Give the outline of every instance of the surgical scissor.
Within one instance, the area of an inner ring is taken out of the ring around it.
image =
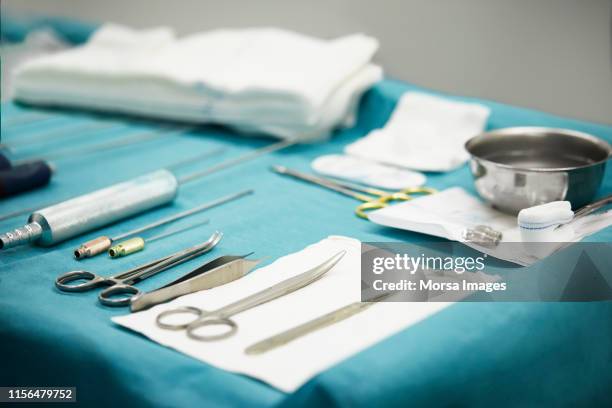
[[[237,330],[237,324],[230,317],[293,292],[312,283],[321,277],[336,265],[346,253],[345,249],[339,252],[321,264],[307,271],[272,286],[214,311],[206,311],[196,307],[186,306],[164,311],[157,316],[156,322],[159,327],[170,330],[186,330],[187,336],[195,340],[204,341],[213,341],[222,339],[232,336]],[[204,326],[227,326],[228,330],[219,334],[203,335],[196,332]],[[195,315],[195,319],[185,323],[169,323],[164,321],[168,317],[174,315],[185,315]]]
[[[389,192],[373,188],[364,187],[353,183],[336,181],[328,178],[320,177],[296,171],[283,166],[273,166],[272,170],[279,174],[286,175],[321,186],[364,202],[355,208],[355,214],[361,218],[368,219],[366,212],[386,207],[393,201],[406,201],[412,199],[412,194],[430,194],[436,192],[436,190],[428,187],[418,187],[408,188],[395,192]]]
[[[133,296],[119,298],[114,296],[125,294],[137,295],[141,293],[139,289],[132,285],[160,272],[201,255],[209,251],[215,247],[222,237],[221,232],[214,232],[207,241],[126,271],[109,277],[103,277],[92,272],[81,270],[67,272],[56,279],[55,285],[59,290],[67,292],[82,292],[102,286],[110,286],[99,294],[98,298],[101,303],[108,306],[122,306],[127,305]],[[69,283],[81,280],[86,280],[86,282],[75,284]]]

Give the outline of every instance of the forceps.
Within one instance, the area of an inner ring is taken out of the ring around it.
[[[187,336],[195,340],[204,341],[213,341],[222,339],[232,336],[237,330],[237,324],[230,317],[293,292],[312,283],[321,277],[331,269],[342,259],[347,251],[343,250],[333,256],[323,263],[306,272],[280,282],[268,288],[214,311],[206,311],[199,308],[189,306],[176,308],[162,312],[156,318],[157,325],[161,328],[171,330],[180,330],[185,329]],[[222,334],[203,335],[197,334],[197,330],[206,326],[225,326],[229,329]],[[187,314],[195,315],[195,319],[187,323],[164,323],[164,318],[173,315],[180,315]]]
[[[406,201],[412,199],[411,194],[430,194],[436,192],[436,190],[428,187],[420,187],[408,188],[395,192],[389,192],[373,188],[364,187],[353,183],[343,182],[299,172],[283,166],[273,166],[272,170],[279,174],[286,175],[324,187],[364,202],[355,208],[355,214],[361,218],[368,219],[366,212],[373,210],[384,208],[394,201]]]
[[[59,290],[67,292],[82,292],[102,286],[110,286],[99,294],[98,298],[101,303],[108,306],[122,306],[127,305],[132,297],[114,298],[112,297],[119,294],[128,294],[137,295],[142,292],[132,285],[169,268],[197,257],[213,249],[222,238],[221,232],[215,232],[207,241],[121,273],[108,277],[103,277],[92,272],[81,270],[67,272],[56,279],[55,285]],[[69,284],[78,280],[88,280],[79,284]]]

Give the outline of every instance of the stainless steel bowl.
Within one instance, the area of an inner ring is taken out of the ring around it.
[[[588,134],[572,130],[536,127],[517,127],[501,129],[484,133],[470,139],[465,146],[471,156],[470,167],[478,193],[488,202],[503,212],[515,214],[524,208],[557,200],[569,200],[573,210],[591,202],[600,186],[603,178],[607,160],[612,156],[612,147],[605,141]]]

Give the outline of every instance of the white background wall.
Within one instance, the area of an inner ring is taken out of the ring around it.
[[[224,0],[2,0],[2,11],[32,11],[96,21],[113,21],[141,27],[165,24],[172,26],[181,34],[219,27],[234,27],[268,25],[279,26],[318,36],[327,37],[361,31],[379,38],[382,45],[377,58],[384,66],[388,75],[421,85],[452,93],[482,97],[568,116],[612,124],[612,0],[300,0]]]

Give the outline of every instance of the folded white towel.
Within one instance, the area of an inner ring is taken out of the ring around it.
[[[484,130],[489,114],[489,108],[478,104],[457,102],[421,93],[409,92],[402,96],[385,127],[371,132],[366,136],[347,146],[346,152],[352,155],[388,164],[425,171],[450,171],[462,165],[469,157],[463,146],[466,141]]]
[[[167,28],[138,31],[111,24],[100,27],[85,46],[27,63],[18,70],[15,80],[15,95],[18,100],[33,104],[44,104],[120,112],[201,123],[212,122],[226,124],[248,132],[262,132],[286,138],[318,137],[349,121],[360,95],[383,76],[381,69],[369,63],[379,45],[375,39],[358,34],[331,40],[322,40],[275,28],[218,30],[196,34],[179,39]]]

